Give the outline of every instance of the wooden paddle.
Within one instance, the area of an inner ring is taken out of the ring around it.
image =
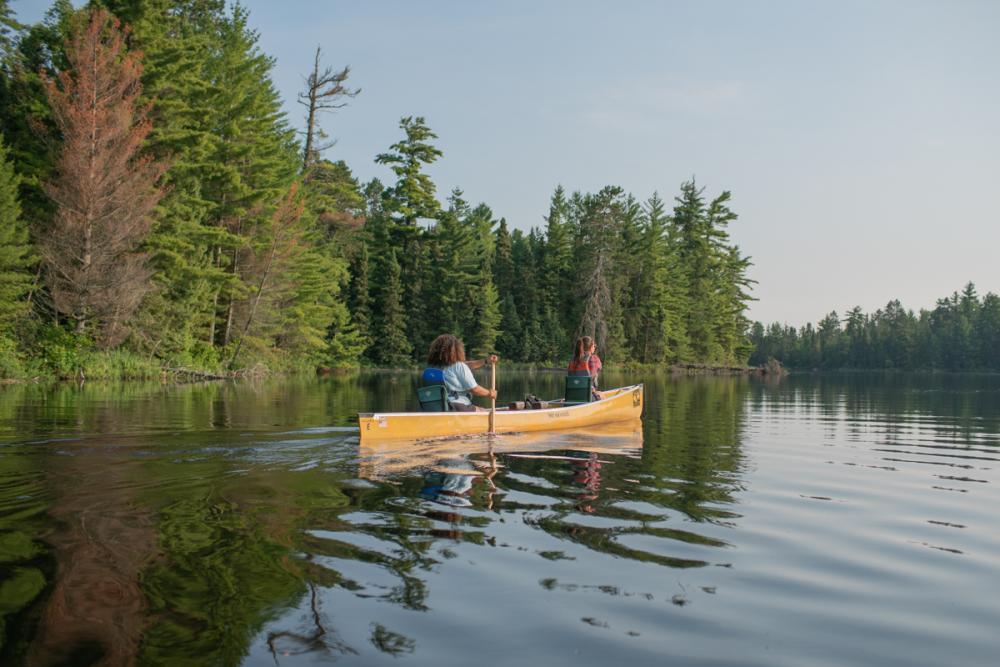
[[[491,363],[491,406],[489,418],[489,434],[494,435],[495,433],[496,393],[495,395],[496,387],[496,363],[495,361]]]

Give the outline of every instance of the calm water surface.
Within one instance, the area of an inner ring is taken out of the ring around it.
[[[0,387],[0,665],[303,665],[307,664],[522,665],[997,665],[1000,652],[1000,378],[987,376],[792,376],[777,384],[744,379],[605,375],[606,386],[645,381],[647,408],[643,426],[529,437],[480,438],[361,451],[352,425],[357,411],[415,408],[412,374],[370,374],[249,384]],[[559,395],[559,374],[503,372],[500,399]]]

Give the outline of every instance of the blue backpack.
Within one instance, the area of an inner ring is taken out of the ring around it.
[[[424,369],[422,376],[422,386],[439,385],[444,385],[444,377],[443,370],[439,368],[431,367]]]
[[[424,370],[421,379],[422,386],[418,388],[418,396],[422,411],[427,412],[443,412],[449,410],[448,395],[444,382],[443,370],[438,368],[430,367]]]

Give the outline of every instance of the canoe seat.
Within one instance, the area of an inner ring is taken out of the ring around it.
[[[443,370],[435,367],[424,368],[421,378],[421,385],[417,391],[422,410],[426,412],[440,412],[449,411],[448,393],[445,384]]]
[[[593,397],[592,384],[592,379],[589,373],[585,371],[572,371],[566,376],[565,383],[565,405],[571,405],[591,402]]]
[[[449,406],[447,398],[448,394],[445,385],[428,385],[430,386],[419,387],[417,390],[421,408],[424,412],[444,412],[449,410]]]

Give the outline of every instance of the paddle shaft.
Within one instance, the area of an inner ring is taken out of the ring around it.
[[[496,394],[495,396],[496,384],[496,362],[491,363],[491,406],[489,418],[489,434],[495,434]]]

